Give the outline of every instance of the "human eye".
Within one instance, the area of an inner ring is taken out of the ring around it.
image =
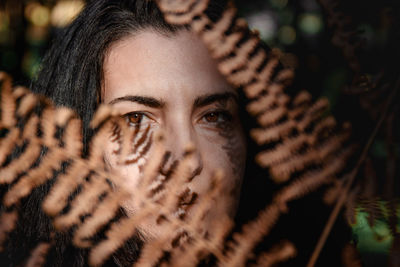
[[[223,125],[221,124],[231,123],[233,118],[231,114],[228,110],[221,110],[217,109],[219,110],[212,110],[204,114],[201,118],[201,122],[204,123],[213,125],[218,126]]]
[[[122,116],[125,120],[128,125],[134,127],[139,126],[143,124],[149,123],[151,122],[151,118],[146,113],[138,111],[134,111],[136,112],[131,112],[127,113]]]

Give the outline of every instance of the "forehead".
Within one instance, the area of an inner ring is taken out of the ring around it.
[[[167,101],[173,97],[178,96],[189,99],[200,95],[230,91],[235,91],[228,84],[225,79],[217,70],[217,62],[209,54],[207,49],[197,36],[187,31],[183,31],[167,36],[150,30],[146,30],[116,42],[109,49],[104,62],[104,79],[103,98],[106,103],[115,98],[130,94],[136,94],[161,97]]]

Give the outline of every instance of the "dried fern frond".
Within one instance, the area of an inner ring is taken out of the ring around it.
[[[8,237],[8,234],[14,230],[18,217],[18,213],[14,210],[10,212],[6,212],[2,211],[0,219],[0,251],[3,251],[4,248],[3,245],[5,241]]]
[[[102,225],[109,224],[122,204],[130,195],[121,188],[119,178],[105,168],[102,158],[103,152],[101,144],[108,140],[113,125],[120,123],[119,127],[124,129],[124,124],[119,121],[112,121],[112,117],[116,113],[107,107],[101,108],[97,112],[91,125],[97,129],[95,135],[92,139],[91,148],[88,158],[82,158],[82,147],[80,121],[76,119],[70,110],[63,108],[55,108],[45,99],[21,89],[12,90],[10,78],[1,73],[3,80],[2,92],[2,100],[7,100],[1,107],[2,115],[11,114],[13,119],[8,118],[2,121],[2,126],[7,128],[8,134],[0,140],[5,144],[1,146],[3,162],[8,158],[16,146],[25,145],[19,156],[0,168],[2,175],[2,184],[9,184],[9,189],[4,196],[3,205],[12,211],[2,213],[1,220],[1,241],[4,242],[8,234],[13,230],[18,219],[18,213],[12,207],[19,205],[20,200],[27,196],[37,187],[54,178],[54,171],[61,169],[61,164],[68,162],[64,170],[56,175],[56,181],[42,205],[49,216],[53,217],[56,228],[64,231],[72,227],[77,226],[74,239],[76,245],[89,248],[94,245],[87,239],[94,235]],[[127,231],[135,232],[135,227],[122,227],[123,237],[110,233],[109,240],[113,245],[107,249],[108,253],[101,252],[97,246],[93,248],[95,255],[101,254],[93,264],[99,265],[130,236]],[[33,253],[29,264],[39,264],[42,252],[48,248],[48,243],[45,248],[39,245]],[[164,207],[165,215],[172,211],[177,203],[169,199],[169,204]],[[159,211],[160,204],[156,207],[150,208],[142,212],[154,215]],[[122,149],[120,153],[123,157],[130,157],[133,152]],[[154,204],[150,197],[142,194],[142,201]],[[131,135],[120,137],[122,146],[127,139],[131,139]],[[144,142],[140,141],[134,144],[133,153]],[[69,199],[80,186],[80,190],[71,201]],[[176,177],[183,176],[183,171],[177,170]],[[112,227],[116,229],[123,222],[117,222]],[[83,221],[81,216],[93,215]],[[159,161],[152,168],[158,170]],[[42,107],[39,112],[34,109],[38,106]],[[22,128],[18,125],[18,121],[24,123]],[[175,184],[169,190],[173,193]],[[106,196],[100,201],[102,195]],[[41,134],[37,134],[40,128]],[[68,211],[64,212],[67,207]]]
[[[41,243],[32,251],[31,256],[25,266],[28,267],[39,267],[44,265],[47,253],[50,248],[51,245],[48,243]]]
[[[24,120],[23,128],[19,130],[16,119],[13,125],[9,125],[9,134],[15,133],[12,139],[2,138],[8,142],[3,151],[6,160],[15,147],[24,142],[28,144],[17,157],[1,168],[0,172],[9,173],[7,179],[3,179],[3,183],[11,186],[5,195],[3,205],[12,211],[2,213],[0,233],[2,244],[6,239],[8,234],[13,231],[19,214],[13,209],[37,187],[52,179],[54,183],[43,202],[43,210],[52,218],[56,231],[66,231],[75,227],[72,239],[75,245],[89,250],[89,265],[98,266],[102,264],[145,224],[150,220],[156,220],[158,227],[163,229],[167,236],[148,240],[143,247],[143,255],[139,261],[146,265],[150,264],[145,255],[147,251],[155,246],[171,251],[176,257],[175,261],[184,264],[181,259],[193,260],[194,264],[199,255],[184,253],[185,257],[175,252],[176,242],[181,243],[180,247],[214,254],[221,258],[224,238],[232,227],[231,219],[222,215],[219,221],[209,229],[204,226],[204,218],[221,194],[223,173],[217,172],[215,178],[211,177],[209,190],[200,196],[189,190],[187,186],[191,181],[190,167],[192,163],[195,149],[192,145],[188,146],[181,161],[171,167],[171,174],[168,178],[160,180],[159,176],[165,157],[162,134],[153,135],[147,131],[139,132],[128,128],[125,121],[115,116],[115,112],[106,106],[100,107],[91,123],[96,132],[91,140],[88,157],[82,158],[81,123],[70,110],[63,108],[55,108],[45,99],[20,89],[12,91],[10,87],[6,97],[14,101],[18,120]],[[143,168],[143,174],[134,192],[128,192],[123,186],[122,180],[114,171],[107,168],[102,159],[104,149],[102,145],[110,139],[120,147],[113,152],[120,157],[119,164],[128,164],[137,153],[141,157],[150,143],[154,147],[153,156]],[[45,258],[45,253],[55,244],[51,242],[37,245],[27,262],[31,266],[39,266]],[[116,218],[116,214],[131,197],[141,208],[131,215]],[[109,227],[105,234],[105,238],[97,242],[92,239],[105,226]],[[191,204],[186,202],[188,198],[198,198]],[[16,164],[23,160],[33,164]],[[34,107],[42,105],[38,113]],[[186,207],[181,206],[182,200],[186,203]],[[42,134],[37,135],[39,128]]]
[[[259,258],[255,266],[274,266],[279,263],[295,256],[296,254],[296,250],[294,246],[288,241],[282,241],[282,242],[274,247],[268,252],[266,252],[259,256]]]
[[[230,2],[216,22],[211,21],[206,14],[202,14],[184,23],[190,25],[192,30],[199,35],[209,49],[211,55],[217,59],[220,71],[232,85],[243,88],[244,93],[250,100],[248,111],[257,118],[260,128],[252,130],[252,136],[258,144],[268,145],[269,149],[259,154],[256,159],[261,166],[268,168],[273,179],[277,182],[285,182],[290,183],[282,192],[277,194],[276,203],[271,204],[267,210],[274,211],[268,225],[279,217],[280,210],[286,211],[286,202],[301,197],[325,184],[333,184],[333,181],[342,179],[346,164],[346,160],[351,157],[354,152],[354,147],[346,148],[350,133],[350,128],[347,124],[337,125],[334,119],[325,115],[328,108],[328,103],[326,99],[320,99],[313,103],[310,95],[306,92],[301,92],[293,99],[283,92],[284,87],[290,83],[293,77],[293,70],[283,68],[278,64],[279,53],[269,51],[260,45],[260,40],[257,34],[249,30],[246,23],[236,16],[236,10]],[[249,252],[250,248],[231,256],[232,262],[243,262],[243,255]],[[167,22],[174,24],[182,24],[179,20],[168,20],[166,15]],[[161,11],[164,5],[169,5],[164,1],[158,1]],[[240,240],[241,243],[252,244],[251,240]],[[312,171],[316,168],[322,171]],[[270,227],[261,227],[266,230]]]
[[[179,1],[169,1],[168,0],[161,2],[163,3],[160,8],[165,14],[165,18],[168,23],[175,24],[186,24],[190,22],[193,18],[202,14],[208,6],[208,1],[201,0]]]
[[[361,267],[362,265],[359,254],[356,247],[352,244],[348,244],[343,248],[342,253],[342,259],[344,266],[355,267]]]
[[[283,181],[288,181],[292,174],[304,170],[307,166],[323,164],[324,158],[333,153],[338,153],[349,135],[348,129],[343,129],[336,134],[331,134],[325,138],[327,132],[333,132],[337,127],[335,121],[331,118],[324,119],[323,115],[328,105],[327,100],[321,99],[312,104],[307,93],[302,92],[291,102],[289,96],[283,93],[283,87],[290,82],[293,76],[292,70],[278,66],[278,53],[261,49],[259,36],[250,31],[242,19],[237,18],[235,9],[230,2],[216,23],[210,20],[206,14],[202,14],[184,23],[191,25],[191,29],[199,35],[209,49],[212,56],[218,60],[221,73],[225,75],[226,79],[235,86],[242,86],[245,93],[252,100],[248,106],[248,111],[258,118],[258,122],[264,128],[252,130],[252,135],[259,144],[266,144],[272,142],[279,142],[270,151],[261,153],[256,159],[261,166],[269,167],[273,178],[278,182]],[[169,1],[158,1],[161,10],[166,8],[172,3]],[[241,36],[236,43],[232,43],[227,39],[231,36]],[[219,49],[229,43],[229,49],[222,54]],[[167,22],[174,24],[184,24],[178,21],[170,20],[166,17]],[[275,157],[273,153],[278,153]]]

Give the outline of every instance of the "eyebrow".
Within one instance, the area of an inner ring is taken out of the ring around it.
[[[231,92],[224,92],[226,93],[221,93],[205,95],[199,97],[195,99],[194,103],[194,107],[203,107],[207,105],[211,104],[215,102],[223,102],[227,101],[232,98],[233,99],[238,103],[238,99],[237,95]]]
[[[120,97],[119,97],[109,102],[109,104],[115,104],[115,103],[127,101],[132,102],[136,102],[140,104],[154,108],[161,108],[165,106],[165,101],[164,101],[161,99],[157,99],[153,97],[142,96],[134,95],[128,95]]]
[[[157,99],[153,97],[133,95],[128,95],[116,98],[109,102],[109,104],[113,104],[126,101],[139,103],[140,104],[154,108],[161,108],[165,106],[165,101],[161,99]],[[202,107],[206,106],[215,102],[223,102],[227,101],[232,98],[238,103],[238,99],[237,95],[231,92],[224,92],[226,93],[209,94],[197,97],[194,102],[193,106],[199,108],[197,107]]]

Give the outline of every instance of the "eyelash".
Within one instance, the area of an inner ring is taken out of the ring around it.
[[[233,120],[233,116],[232,115],[229,111],[225,110],[217,109],[218,110],[213,110],[208,112],[201,117],[201,119],[205,121],[207,123],[213,124],[228,123],[232,121]],[[217,120],[222,119],[222,121],[217,121],[213,122],[207,121],[206,117],[213,114],[217,115]]]
[[[130,112],[123,115],[122,117],[125,119],[129,126],[134,126],[139,125],[141,124],[144,117],[147,117],[145,118],[150,119],[150,117],[143,112],[136,111],[134,112]],[[138,122],[132,122],[129,120],[135,116],[136,115],[137,115],[141,116]]]
[[[201,116],[201,120],[206,123],[212,124],[216,124],[230,122],[234,119],[232,115],[229,111],[225,110],[217,109],[218,110],[213,110],[208,112]],[[122,116],[130,126],[133,126],[141,124],[145,116],[148,120],[149,119],[151,118],[143,112],[137,111],[133,112],[131,112],[127,113]],[[212,115],[216,115],[217,117],[217,121],[209,121],[207,120],[207,116],[211,116]],[[140,116],[139,121],[135,122],[130,121],[130,119],[134,117],[132,116]]]

